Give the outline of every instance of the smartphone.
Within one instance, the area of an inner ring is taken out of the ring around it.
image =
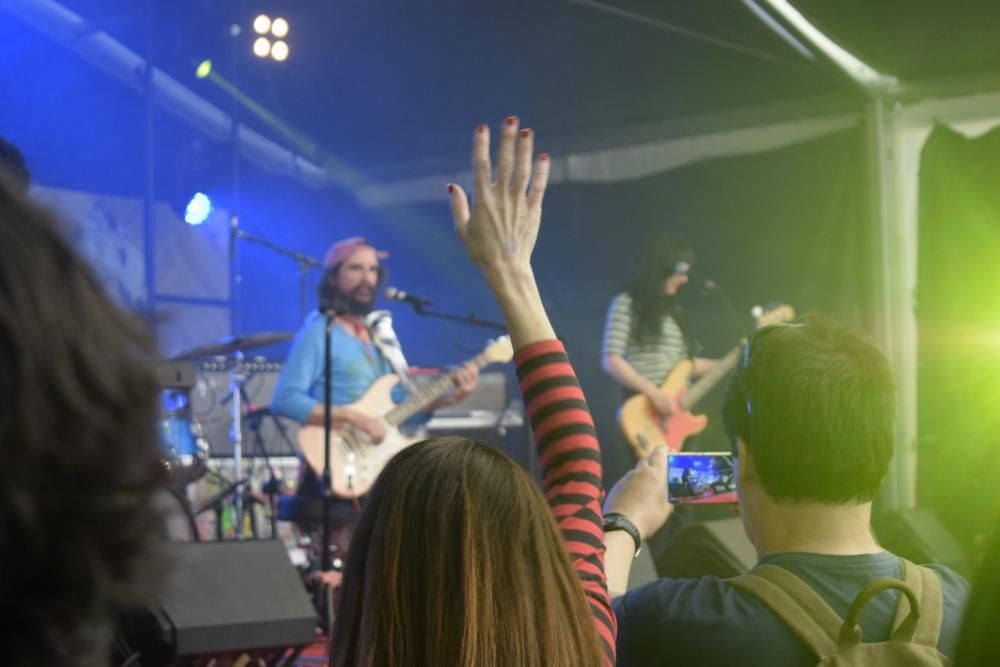
[[[668,498],[672,504],[724,504],[737,502],[734,457],[731,452],[699,452],[695,453],[669,453],[668,458]]]

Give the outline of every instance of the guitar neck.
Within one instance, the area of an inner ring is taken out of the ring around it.
[[[393,426],[397,426],[427,407],[440,397],[446,394],[454,388],[457,371],[453,371],[441,377],[429,385],[417,391],[404,402],[388,412],[383,419]],[[489,364],[485,351],[469,360],[478,370]]]
[[[735,368],[743,346],[737,346],[719,360],[718,365],[695,382],[681,398],[679,403],[686,410],[690,410],[722,380],[731,370]]]

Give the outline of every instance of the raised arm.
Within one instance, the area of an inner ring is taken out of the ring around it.
[[[539,450],[546,495],[562,531],[569,552],[591,606],[596,629],[606,649],[608,663],[613,665],[616,628],[604,577],[600,453],[589,409],[564,349],[556,337],[540,297],[530,261],[541,219],[541,207],[550,167],[548,155],[539,155],[532,169],[533,131],[519,130],[517,118],[508,118],[502,126],[495,182],[489,153],[490,135],[486,125],[476,128],[473,139],[473,165],[475,181],[475,207],[470,211],[467,195],[458,185],[449,185],[456,228],[474,262],[480,267],[505,316],[515,348],[517,368],[523,394]]]
[[[605,575],[600,451],[590,412],[572,366],[561,342],[549,339],[518,349],[515,359],[521,389],[537,446],[546,497],[559,525],[570,556],[590,603],[597,630],[612,661],[617,626],[611,607]]]

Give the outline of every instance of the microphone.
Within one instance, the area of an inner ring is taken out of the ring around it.
[[[432,301],[425,299],[390,286],[385,288],[384,295],[388,300],[398,301],[408,303],[416,307],[422,307],[434,305]]]

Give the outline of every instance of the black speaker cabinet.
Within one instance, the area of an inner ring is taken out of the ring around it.
[[[709,575],[729,577],[745,573],[757,563],[756,551],[745,534],[741,518],[724,518],[703,521],[686,522],[677,530],[672,539],[663,546],[656,559],[657,570],[660,576],[675,578],[691,578]]]
[[[203,664],[193,658],[241,654],[274,656],[307,646],[314,641],[317,617],[297,571],[292,565],[282,542],[272,541],[170,543],[171,572],[157,608],[150,613],[129,615],[124,619],[121,645],[128,645],[132,654],[141,652],[143,665]]]

